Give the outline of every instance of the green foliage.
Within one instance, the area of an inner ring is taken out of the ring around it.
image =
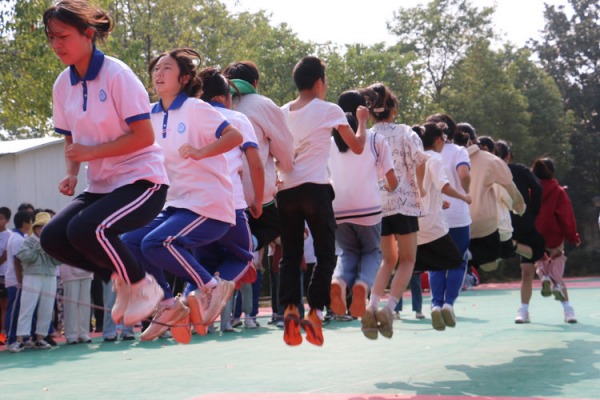
[[[544,68],[556,82],[562,94],[564,107],[573,112],[576,127],[571,131],[570,140],[573,160],[571,169],[567,175],[567,182],[571,189],[569,193],[577,216],[580,223],[587,220],[595,211],[591,203],[592,197],[600,194],[600,119],[600,46],[600,6],[596,0],[569,0],[574,12],[570,17],[563,7],[546,6],[545,14],[546,24],[541,42],[533,43]]]
[[[446,84],[448,73],[453,66],[462,59],[467,49],[480,40],[492,37],[491,19],[494,9],[487,7],[480,11],[467,0],[432,0],[425,6],[420,5],[413,8],[402,8],[394,14],[394,20],[388,24],[388,29],[398,36],[398,51],[403,52],[413,52],[419,57],[419,62],[427,72],[429,82],[432,86],[432,96],[436,102]]]

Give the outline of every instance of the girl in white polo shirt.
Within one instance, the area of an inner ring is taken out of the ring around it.
[[[199,73],[203,88],[201,99],[209,103],[243,134],[243,141],[240,145],[225,153],[228,163],[233,185],[234,204],[236,216],[235,226],[230,226],[226,234],[209,245],[192,249],[192,254],[209,272],[214,273],[218,272],[223,279],[239,282],[243,278],[251,283],[256,279],[256,268],[252,265],[253,255],[253,243],[246,208],[255,218],[259,218],[262,212],[262,201],[264,189],[264,168],[258,150],[257,139],[251,123],[244,114],[231,110],[232,102],[232,96],[229,82],[216,68],[207,68]],[[252,196],[254,200],[248,209],[244,194],[244,189],[241,176],[244,157],[247,161],[253,190]],[[229,321],[230,315],[221,315],[222,327],[226,328]],[[187,285],[186,292],[195,290],[195,284]],[[229,305],[233,305],[232,298]]]
[[[170,324],[179,324],[189,316],[195,327],[211,324],[221,312],[236,285],[228,280],[223,280],[209,272],[190,254],[189,249],[208,245],[225,235],[236,222],[233,187],[225,153],[241,144],[243,138],[241,133],[210,105],[197,98],[202,89],[202,81],[197,75],[193,59],[200,59],[200,55],[192,49],[177,49],[160,55],[149,64],[149,71],[160,99],[152,108],[152,120],[157,136],[157,140],[165,155],[165,165],[171,182],[166,207],[156,219],[143,228],[125,235],[123,239],[137,255],[143,265],[157,280],[165,292],[165,298],[161,303],[153,319],[159,323],[152,323],[142,335],[142,340],[152,340],[165,332]],[[163,268],[200,288],[202,293],[191,292],[187,298],[189,308],[183,304],[179,298],[175,298],[164,276]],[[189,329],[183,329],[172,332],[178,342],[181,337],[189,339]],[[188,333],[180,336],[182,330]]]
[[[332,204],[337,225],[336,242],[341,249],[341,254],[338,258],[331,285],[331,310],[338,315],[347,314],[346,297],[346,287],[352,288],[352,302],[349,310],[352,317],[359,318],[364,315],[367,295],[374,282],[381,263],[381,199],[380,190],[394,191],[398,184],[388,143],[383,136],[367,130],[365,149],[359,156],[350,151],[338,132],[334,129],[332,141],[329,165],[331,173],[332,185],[336,194]],[[341,94],[338,100],[338,104],[346,114],[350,125],[355,131],[358,126],[356,111],[359,106],[368,106],[362,93],[354,89]],[[367,91],[368,98],[378,98],[374,91]]]
[[[65,135],[65,156],[67,175],[59,184],[60,193],[70,196],[74,194],[81,162],[88,162],[87,173],[88,188],[46,224],[41,237],[41,245],[48,254],[64,263],[94,272],[107,282],[113,274],[118,296],[111,315],[116,322],[124,319],[125,324],[132,325],[147,317],[154,309],[163,296],[162,290],[121,241],[118,235],[140,228],[154,219],[164,205],[168,184],[162,153],[154,138],[154,133],[150,120],[150,105],[146,89],[129,67],[117,59],[105,55],[95,47],[96,39],[106,39],[115,22],[107,13],[82,0],[64,0],[46,9],[43,18],[46,33],[52,49],[68,68],[60,74],[54,86],[53,97],[55,132]]]

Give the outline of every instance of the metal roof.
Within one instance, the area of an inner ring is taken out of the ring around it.
[[[28,151],[51,144],[63,141],[63,138],[50,136],[45,137],[30,139],[15,140],[5,141],[0,141],[0,156],[4,155],[21,153],[22,152]]]

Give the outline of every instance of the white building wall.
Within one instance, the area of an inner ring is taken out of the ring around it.
[[[58,189],[58,184],[66,175],[64,156],[64,142],[61,140],[41,146],[11,154],[0,155],[0,206],[8,206],[14,215],[19,205],[24,202],[32,203],[36,208],[48,208],[58,211],[73,199],[60,193]],[[85,179],[85,162],[79,172],[75,196],[84,191],[87,186]],[[14,227],[11,219],[10,228]]]

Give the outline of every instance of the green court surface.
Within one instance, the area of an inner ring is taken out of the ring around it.
[[[415,320],[406,297],[402,321],[395,321],[393,339],[367,340],[361,332],[359,321],[329,323],[324,329],[325,343],[321,349],[306,342],[296,347],[287,347],[282,340],[283,331],[267,323],[266,313],[258,330],[238,329],[233,333],[212,333],[203,338],[194,335],[189,345],[178,345],[174,341],[161,339],[151,342],[127,342],[105,343],[95,337],[93,344],[69,346],[62,344],[50,350],[29,350],[16,354],[0,351],[0,399],[142,398],[197,399],[356,399],[387,399],[535,398],[600,399],[600,279],[571,281],[569,293],[580,323],[564,324],[561,304],[551,298],[542,298],[536,289],[530,308],[532,324],[515,325],[514,320],[520,299],[516,286],[463,292],[455,305],[458,325],[441,332],[433,331],[428,311],[426,320]],[[424,297],[424,311],[429,309],[429,297]]]

